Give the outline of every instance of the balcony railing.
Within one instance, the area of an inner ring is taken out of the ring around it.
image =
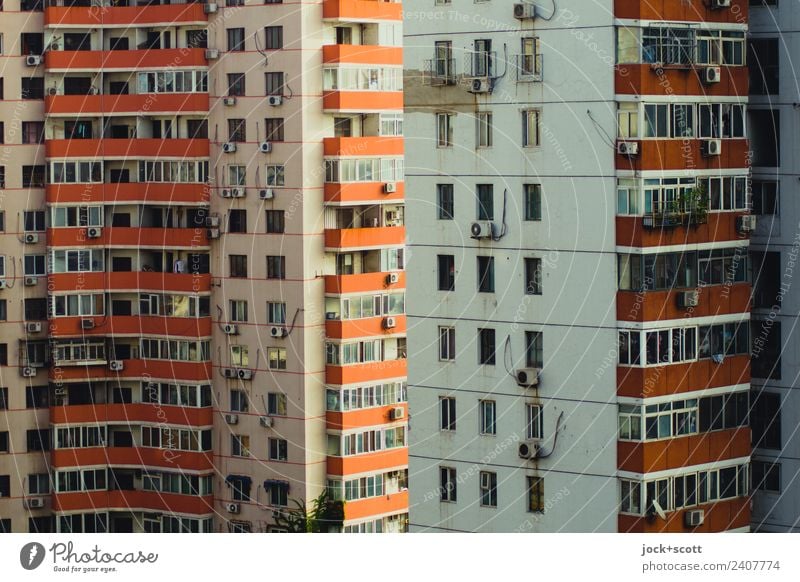
[[[457,80],[455,61],[453,58],[435,58],[426,60],[424,64],[423,80],[423,84],[430,86],[434,86],[451,85],[456,84]]]
[[[708,214],[707,209],[701,206],[695,206],[685,207],[676,201],[671,201],[660,205],[657,205],[653,212],[643,216],[643,226],[648,229],[659,228],[671,228],[675,227],[700,225],[708,222]]]
[[[496,52],[475,51],[465,53],[464,64],[464,75],[468,78],[492,78],[497,76],[497,56]]]

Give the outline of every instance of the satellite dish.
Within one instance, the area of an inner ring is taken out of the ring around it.
[[[653,507],[656,513],[661,519],[666,521],[667,517],[666,514],[663,509],[660,505],[657,500],[653,499],[652,502]]]

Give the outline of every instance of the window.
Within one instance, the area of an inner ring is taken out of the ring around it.
[[[50,451],[50,435],[49,430],[34,429],[26,431],[27,449],[28,452]]]
[[[265,139],[269,142],[280,142],[284,141],[284,118],[265,118]]]
[[[777,95],[779,91],[779,42],[777,38],[750,38],[748,44],[748,58],[750,77],[750,93],[754,95]]]
[[[237,345],[230,345],[230,361],[232,366],[239,367],[247,367],[249,364],[249,350],[247,346]]]
[[[477,216],[478,220],[485,220],[489,221],[494,220],[494,209],[493,186],[492,184],[479,184],[476,186],[477,206]]]
[[[480,500],[481,506],[488,507],[497,507],[497,474],[493,472],[480,471],[479,476]]]
[[[50,477],[49,473],[42,473],[40,474],[28,474],[29,495],[46,495],[50,493]]]
[[[440,500],[444,502],[457,502],[457,478],[456,469],[451,467],[440,467]]]
[[[479,433],[485,435],[496,435],[496,402],[491,400],[481,400],[479,403]]]
[[[449,113],[435,113],[436,119],[435,123],[436,133],[436,142],[438,148],[452,147],[453,143],[453,127],[452,123],[453,115]]]
[[[228,233],[247,233],[247,221],[246,210],[242,209],[233,209],[229,211],[228,218]]]
[[[478,291],[485,293],[492,293],[495,291],[494,274],[494,257],[477,256],[478,287]]]
[[[642,440],[642,412],[640,406],[620,404],[618,416],[619,428],[619,440]]]
[[[541,406],[533,404],[526,404],[526,438],[530,440],[543,439],[543,415]]]
[[[247,412],[249,409],[249,403],[247,395],[244,391],[238,390],[230,390],[230,406],[231,411],[236,412]]]
[[[447,431],[456,431],[456,399],[453,397],[440,397],[440,430]]]
[[[540,477],[530,476],[526,476],[527,492],[527,512],[544,512],[544,479]]]
[[[523,184],[524,206],[524,220],[529,221],[542,221],[541,196],[541,184]]]
[[[438,275],[438,289],[441,291],[455,291],[455,280],[454,255],[437,255]]]
[[[24,301],[24,317],[25,321],[39,321],[46,320],[48,316],[48,303],[46,298],[26,298]]]
[[[753,447],[780,450],[782,442],[781,431],[781,398],[779,394],[762,391],[752,391],[751,396],[752,405],[750,417],[752,431]]]
[[[287,352],[286,348],[267,348],[268,366],[271,369],[287,369]]]
[[[266,186],[285,186],[285,169],[283,165],[266,165]]]
[[[266,232],[272,234],[280,234],[285,232],[285,212],[282,210],[266,210]]]
[[[495,330],[493,329],[482,328],[478,330],[479,336],[478,348],[479,352],[479,364],[484,365],[495,365],[496,361],[495,350],[496,352],[495,341]]]
[[[245,300],[230,300],[229,304],[230,322],[248,322],[248,302]]]
[[[275,461],[287,461],[288,442],[286,440],[277,438],[268,438],[268,447],[269,459]]]
[[[10,475],[0,475],[0,498],[7,498],[11,496],[10,481]]]
[[[231,435],[231,455],[235,457],[249,457],[250,455],[249,445],[250,443],[248,435]]]
[[[437,184],[436,188],[437,192],[437,218],[440,220],[452,220],[454,217],[454,189],[453,184]]]
[[[752,209],[754,214],[761,215],[779,215],[779,191],[778,182],[773,180],[752,180]]]
[[[230,267],[230,277],[235,278],[247,278],[248,274],[247,259],[247,255],[229,255]]]
[[[46,274],[45,259],[45,255],[24,255],[23,260],[23,268],[25,276],[42,276]]]
[[[523,130],[522,143],[523,147],[535,147],[540,145],[540,130],[539,126],[540,112],[539,110],[523,110],[522,115]]]
[[[7,300],[3,299],[1,300],[0,301],[0,321],[7,321],[8,314],[7,307]]]
[[[49,391],[48,386],[26,386],[26,408],[31,409],[47,408],[49,405]]]
[[[230,73],[227,75],[228,85],[228,96],[243,96],[246,94],[245,81],[245,73]]]
[[[24,228],[25,232],[45,232],[45,211],[24,211]]]
[[[617,118],[618,126],[618,137],[622,139],[637,138],[639,134],[638,129],[639,118],[638,115],[638,103],[633,103],[622,102],[618,104]]]
[[[284,72],[265,72],[266,95],[270,96],[274,95],[278,96],[282,96],[284,92]]]
[[[252,481],[251,481],[250,477],[231,475],[226,478],[226,482],[231,488],[231,497],[233,501],[250,501],[250,490]]]
[[[492,112],[478,112],[476,115],[476,146],[480,148],[492,147],[493,143]]]
[[[283,48],[283,26],[267,26],[265,29],[265,50],[278,50]]]
[[[267,279],[286,279],[285,262],[285,256],[266,256],[267,270]]]
[[[636,481],[626,480],[624,479],[620,481],[621,488],[620,491],[621,502],[620,513],[629,513],[639,515],[641,514],[641,484]]]
[[[779,493],[781,490],[781,463],[777,463],[765,461],[753,460],[751,465],[752,475],[752,480],[753,488],[759,490]]]
[[[5,166],[0,166],[0,188],[5,188],[6,186],[6,179]],[[3,226],[2,230],[4,230],[4,210],[2,214],[3,215],[2,226]]]
[[[539,258],[524,258],[525,293],[536,295],[542,294],[542,260]]]
[[[232,28],[227,30],[227,51],[245,51],[245,28]]]
[[[269,501],[272,506],[288,506],[288,500],[289,484],[284,482],[285,483],[270,483],[269,488]]]
[[[525,342],[526,366],[530,368],[543,368],[543,336],[542,332],[525,331]]]
[[[45,165],[36,165],[34,166],[22,166],[22,188],[43,188],[45,184]],[[99,167],[99,164],[90,164],[88,165]]]
[[[455,341],[455,327],[439,327],[439,361],[454,361],[456,356]]]
[[[286,304],[281,302],[267,302],[267,322],[270,324],[286,324]]]
[[[9,435],[8,431],[0,431],[0,453],[9,453]]]
[[[246,142],[246,120],[242,119],[228,119],[228,142]]]
[[[267,412],[269,415],[280,416],[287,416],[287,395],[279,392],[269,392],[267,396]]]
[[[666,138],[670,137],[668,122],[668,118],[669,104],[644,104],[645,129],[645,133],[644,137],[653,138]]]
[[[8,410],[8,388],[2,387],[0,390],[0,410]]]

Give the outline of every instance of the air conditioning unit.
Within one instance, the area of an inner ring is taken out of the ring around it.
[[[24,500],[24,506],[28,509],[42,509],[45,505],[45,499],[40,497],[36,497],[34,498],[28,498]]]
[[[742,215],[737,218],[737,230],[741,233],[747,233],[755,230],[757,224],[755,215]]]
[[[27,378],[35,377],[36,375],[36,368],[28,366],[21,368],[21,376]]]
[[[238,503],[226,503],[226,510],[230,513],[234,514],[238,514],[240,511],[240,504]]]
[[[223,371],[223,375],[224,377],[229,379],[233,379],[237,378],[237,370],[233,368],[224,368]]]
[[[470,90],[470,92],[475,93],[487,93],[491,92],[492,87],[490,79],[481,78],[477,78],[472,80]]]
[[[708,139],[702,141],[702,154],[705,156],[719,156],[721,153],[722,142],[721,139]]]
[[[242,380],[251,380],[253,375],[253,374],[252,370],[248,369],[239,369],[237,370],[236,371],[237,377]]]
[[[519,444],[518,451],[519,457],[525,459],[534,459],[539,456],[540,448],[540,444],[535,442],[524,442]]]
[[[397,184],[394,182],[388,182],[383,184],[383,192],[386,194],[396,193],[397,189]]]
[[[222,325],[222,332],[227,335],[238,335],[239,331],[237,325],[233,324],[226,324]]]
[[[386,284],[395,284],[399,282],[400,277],[399,273],[389,273],[386,277]]]
[[[262,153],[270,153],[272,150],[272,143],[267,141],[265,141],[260,143],[259,147],[259,151]]]
[[[30,276],[32,277],[25,277],[24,280],[24,285],[27,286],[33,286],[37,285],[38,281],[38,277],[34,277]]]
[[[26,324],[26,332],[29,333],[38,333],[42,331],[42,326],[41,322],[30,322]]]
[[[205,222],[206,227],[213,228],[218,228],[220,225],[220,218],[217,216],[210,216],[206,217]]]
[[[638,155],[639,151],[639,143],[634,141],[621,141],[617,143],[617,153],[621,155],[628,156],[634,156]]]
[[[284,327],[280,326],[273,326],[270,330],[271,337],[276,338],[282,338],[288,336],[288,329]]]
[[[395,317],[389,316],[391,317],[385,317],[383,320],[383,328],[386,329],[392,329],[396,327],[397,325],[397,318]]]
[[[470,230],[470,234],[471,238],[477,239],[486,238],[493,238],[493,226],[491,222],[475,222],[471,224]]]
[[[227,142],[223,144],[222,149],[223,153],[235,153],[237,150],[237,144],[234,142]]]
[[[260,416],[259,421],[260,425],[265,428],[269,428],[273,426],[274,422],[274,418],[267,416]]]
[[[24,243],[27,244],[34,244],[39,242],[39,235],[36,233],[26,233],[24,236]]]
[[[704,510],[689,510],[684,513],[684,523],[686,527],[697,527],[704,524]]]
[[[85,330],[92,329],[95,327],[95,323],[93,319],[89,318],[82,318],[80,322],[80,327]]]
[[[245,197],[246,192],[245,188],[232,188],[230,191],[230,197],[233,198],[241,198]]]
[[[731,0],[710,0],[710,8],[712,9],[731,8]]]
[[[0,289],[4,289],[7,287],[7,283],[6,280],[0,280]]]
[[[259,192],[259,198],[262,200],[270,200],[274,198],[274,193],[273,189],[261,189]]]
[[[271,106],[280,106],[282,103],[282,96],[278,95],[270,95],[268,98],[268,104]]]
[[[713,66],[711,67],[706,67],[703,71],[703,83],[710,84],[719,83],[721,79],[721,68],[717,66]]]
[[[102,235],[102,228],[100,227],[91,227],[87,229],[87,237],[90,238],[100,238]]]
[[[225,414],[224,417],[226,424],[230,425],[234,425],[238,424],[238,415],[236,414]]]
[[[203,6],[203,10],[205,14],[212,14],[217,12],[218,10],[218,5],[215,3],[208,3]]]
[[[687,291],[681,292],[677,294],[677,303],[679,308],[697,307],[699,303],[699,292],[695,290]]]
[[[394,407],[389,411],[389,416],[390,420],[397,420],[405,418],[405,409],[402,407]]]
[[[111,360],[109,363],[109,369],[112,371],[122,371],[124,368],[124,362],[121,360]]]
[[[221,194],[222,197],[225,198],[231,198],[232,196],[232,194],[231,189],[222,189]]]
[[[515,371],[515,377],[518,385],[526,387],[534,387],[538,385],[539,381],[540,369],[536,368],[523,368]]]
[[[39,55],[29,55],[27,56],[26,57],[26,65],[29,66],[38,66],[40,65],[42,61],[42,57]]]
[[[210,239],[218,239],[220,236],[220,229],[218,228],[209,228],[211,229],[207,229],[207,238]]]
[[[237,101],[236,97],[234,96],[226,96],[228,97],[224,97],[223,101],[224,105],[228,106],[232,106],[236,105]]]
[[[208,60],[215,60],[219,58],[219,50],[217,49],[206,49],[205,52],[205,59]]]
[[[513,12],[514,18],[522,20],[525,19],[532,19],[536,18],[536,9],[535,5],[526,3],[516,3],[513,8]]]

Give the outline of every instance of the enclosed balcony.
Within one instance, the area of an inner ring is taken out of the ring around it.
[[[45,26],[53,29],[82,27],[101,28],[108,28],[145,26],[152,27],[162,26],[167,27],[181,24],[206,25],[208,20],[203,1],[189,2],[183,0],[171,0],[162,4],[155,2],[141,3],[137,4],[134,0],[117,2],[109,0],[98,1],[80,0],[73,2],[69,0],[48,0],[44,13]]]
[[[44,65],[47,72],[88,71],[133,71],[139,69],[175,69],[175,63],[179,63],[183,67],[207,67],[208,63],[205,50],[201,48],[165,48],[161,49],[112,50],[86,50],[80,51],[50,50],[45,53]]]
[[[119,158],[123,159],[132,158],[143,159],[162,158],[166,157],[179,159],[192,158],[209,158],[209,142],[205,139],[176,139],[146,138],[119,139],[109,138],[107,139],[79,139],[47,140],[45,144],[45,154],[47,158]]]
[[[365,22],[385,20],[390,21],[402,21],[402,4],[398,2],[388,2],[381,0],[323,0],[323,19],[331,21],[356,22]]]

